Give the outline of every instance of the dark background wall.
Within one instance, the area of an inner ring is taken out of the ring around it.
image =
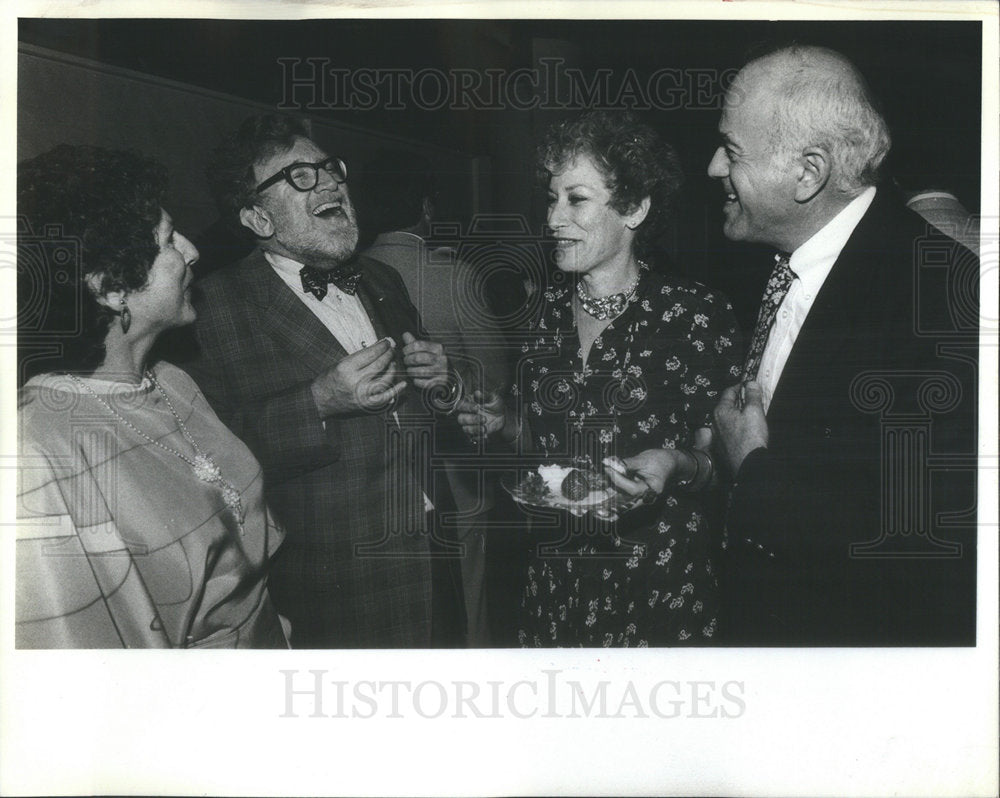
[[[329,149],[361,161],[378,146],[407,146],[427,154],[443,178],[442,218],[465,230],[476,213],[503,213],[523,217],[532,236],[540,234],[544,203],[534,187],[533,142],[550,122],[590,106],[631,107],[665,134],[679,151],[687,173],[685,202],[673,229],[661,244],[673,267],[729,292],[745,320],[753,312],[762,282],[753,249],[728,243],[721,235],[721,193],[704,172],[716,144],[715,129],[725,86],[747,54],[764,44],[794,41],[834,47],[857,63],[882,101],[895,138],[888,171],[906,187],[951,187],[973,213],[980,205],[981,27],[979,22],[829,22],[341,20],[290,21],[21,19],[20,27],[18,158],[30,156],[61,140],[134,146],[164,157],[175,178],[175,218],[194,234],[211,231],[215,218],[201,175],[209,151],[226,129],[249,113],[281,107],[312,119],[317,136]],[[55,70],[53,54],[85,59]],[[441,75],[452,82],[441,97]]]

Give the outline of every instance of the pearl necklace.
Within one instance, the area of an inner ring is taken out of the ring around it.
[[[589,315],[598,320],[603,321],[620,316],[637,296],[637,290],[642,272],[649,268],[643,261],[638,261],[639,272],[630,285],[622,292],[616,293],[602,297],[592,297],[587,291],[581,278],[576,284],[576,291],[582,309]]]
[[[240,492],[222,476],[220,468],[208,454],[202,452],[173,406],[168,396],[156,380],[151,371],[146,370],[144,376],[159,392],[177,423],[179,431],[195,452],[193,459],[155,439],[134,425],[88,385],[73,374],[67,375],[75,382],[91,395],[131,430],[155,446],[179,458],[190,466],[195,476],[201,481],[218,487],[225,503],[235,517],[241,536],[244,532],[244,516]]]

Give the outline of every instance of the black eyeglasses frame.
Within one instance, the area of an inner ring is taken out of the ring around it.
[[[347,181],[347,166],[343,160],[333,155],[318,162],[295,162],[283,168],[273,175],[263,181],[255,188],[254,193],[259,194],[271,186],[279,182],[283,179],[297,191],[304,192],[313,190],[319,181],[319,170],[322,169],[328,172],[339,185]],[[306,166],[311,167],[313,171],[313,183],[308,187],[302,187],[295,183],[292,177],[292,170]]]

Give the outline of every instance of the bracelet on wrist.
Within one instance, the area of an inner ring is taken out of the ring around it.
[[[678,480],[677,487],[685,489],[689,489],[692,484],[697,480],[700,469],[699,461],[692,451],[684,452],[694,460],[694,473],[685,479]]]
[[[678,487],[689,492],[693,492],[701,489],[710,483],[714,474],[714,464],[709,453],[698,449],[692,449],[687,452],[694,460],[694,473],[688,478],[677,482]]]

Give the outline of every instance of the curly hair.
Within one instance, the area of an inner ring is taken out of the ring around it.
[[[241,224],[239,211],[253,204],[255,183],[254,164],[279,152],[286,151],[293,146],[297,137],[308,138],[308,132],[301,120],[285,115],[270,114],[248,117],[237,130],[225,138],[214,151],[206,172],[209,187],[223,221],[235,232],[244,237],[252,237],[252,233]]]
[[[23,379],[48,370],[90,374],[104,361],[106,333],[117,312],[97,302],[97,296],[112,291],[138,291],[146,286],[151,266],[160,251],[154,234],[160,221],[167,182],[165,169],[155,160],[137,153],[86,146],[59,145],[50,151],[19,164],[17,184],[18,240],[18,327]],[[47,245],[56,241],[72,241],[78,260],[68,264],[48,255]],[[56,355],[42,359],[27,356],[31,342],[59,343]],[[96,293],[90,286],[95,276],[100,279]]]
[[[547,132],[537,149],[538,178],[541,185],[547,185],[553,173],[559,172],[580,155],[588,156],[604,177],[606,185],[611,194],[610,206],[621,215],[630,212],[646,197],[650,197],[650,209],[643,223],[637,228],[635,246],[640,253],[648,249],[665,227],[670,218],[684,179],[682,167],[675,151],[653,128],[637,119],[633,114],[592,111],[574,119],[555,124]]]

